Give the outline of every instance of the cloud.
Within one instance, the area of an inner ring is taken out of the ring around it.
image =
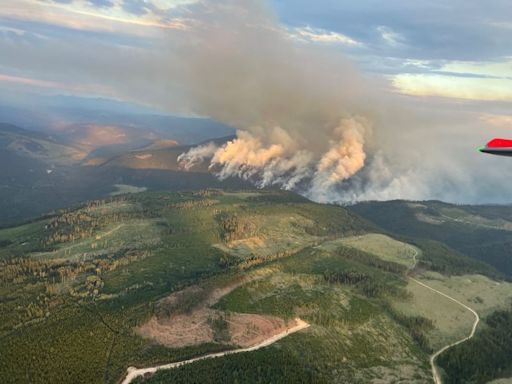
[[[393,84],[398,91],[409,95],[446,97],[473,100],[502,101],[512,101],[512,79],[505,79],[451,76],[440,74],[400,74],[393,77]]]
[[[490,62],[491,61],[481,61],[477,62],[471,61],[451,61],[444,64],[439,70],[444,72],[457,74],[471,76],[477,76],[495,78],[512,79],[512,59],[508,58],[503,58]]]
[[[360,46],[361,43],[343,34],[316,28],[312,28],[308,26],[306,27],[296,28],[290,30],[290,35],[294,38],[304,41],[319,43],[335,44],[339,44],[351,46]]]
[[[122,4],[122,8],[126,11],[128,12],[139,16],[144,15],[150,12],[151,5],[152,4],[148,2],[143,0],[124,0]]]
[[[77,30],[101,32],[124,33],[124,34],[148,36],[155,35],[154,29],[187,29],[186,21],[180,17],[174,16],[172,11],[181,4],[186,4],[185,0],[171,2],[166,9],[159,8],[149,1],[143,2],[136,0],[128,0],[114,3],[107,0],[98,0],[75,2],[46,2],[27,0],[8,1],[0,7],[0,19],[15,20],[59,26]]]
[[[25,85],[29,85],[37,87],[50,88],[57,89],[61,89],[65,88],[66,84],[51,81],[47,81],[35,79],[24,77],[13,76],[2,74],[0,74],[0,82],[16,83]]]
[[[406,40],[404,36],[394,31],[390,28],[386,26],[379,26],[378,25],[377,30],[381,37],[384,42],[388,45],[394,47],[398,47],[404,45],[405,41]]]
[[[344,34],[364,44],[369,54],[388,57],[440,60],[471,60],[476,61],[493,59],[510,54],[510,31],[507,27],[512,19],[512,9],[508,0],[493,0],[487,3],[458,0],[418,0],[414,1],[400,0],[389,1],[383,6],[377,6],[372,1],[320,0],[313,2],[309,0],[274,0],[278,8],[281,21],[292,27],[299,27],[304,25]],[[405,47],[386,43],[381,32],[392,40],[405,43],[389,32],[397,34],[407,39]]]
[[[114,6],[114,2],[111,0],[86,0],[92,5],[98,7],[108,8]]]
[[[487,114],[483,114],[480,118],[484,123],[490,124],[496,127],[512,129],[512,115],[505,115]]]
[[[64,91],[88,94],[95,94],[112,95],[115,93],[103,85],[90,83],[85,84],[66,82],[62,82],[47,80],[4,74],[0,73],[0,83],[16,84],[24,86],[28,86],[34,88],[41,88],[60,91]]]

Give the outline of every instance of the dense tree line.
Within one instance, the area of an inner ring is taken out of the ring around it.
[[[39,287],[42,292],[38,295],[18,302],[15,314],[12,318],[11,326],[17,326],[34,320],[43,318],[53,311],[63,295],[68,294],[75,297],[86,298],[93,298],[99,295],[104,284],[102,274],[145,258],[152,253],[148,250],[122,250],[119,254],[109,257],[105,256],[91,261],[69,261],[45,259],[16,258],[9,260],[0,260],[0,286],[7,287],[12,287],[16,286],[23,290],[27,287]]]
[[[81,273],[91,273],[100,275],[102,273],[114,270],[119,267],[127,265],[134,261],[141,260],[151,255],[151,250],[122,249],[113,254],[100,256],[92,260],[83,260],[39,259],[20,257],[7,260],[0,260],[0,283],[5,284],[13,283],[17,284],[27,282],[39,282],[58,283],[72,281]]]
[[[223,190],[215,188],[209,188],[200,190],[190,192],[193,196],[208,197],[214,197],[221,196],[224,194]]]
[[[210,207],[219,203],[219,201],[218,200],[206,199],[201,199],[199,200],[190,200],[182,202],[175,203],[170,205],[170,207],[175,209],[182,210],[200,208],[205,208]]]
[[[398,274],[403,274],[407,271],[407,267],[403,265],[396,263],[388,261],[383,260],[371,254],[355,248],[343,246],[339,246],[336,251],[336,254],[347,259],[356,261],[363,264],[388,272]]]
[[[461,275],[471,273],[480,273],[495,278],[502,277],[494,268],[482,262],[470,258],[458,252],[439,242],[430,240],[413,240],[412,242],[422,250],[422,254],[418,264],[418,266],[447,275]]]
[[[202,304],[207,298],[209,293],[204,287],[188,287],[180,291],[174,293],[171,297],[161,301],[158,305],[156,311],[157,318],[167,318],[173,315],[187,313],[187,314],[191,313],[193,309]]]
[[[220,358],[204,360],[200,362],[169,370],[159,371],[153,376],[146,379],[138,379],[134,383],[155,384],[165,383],[182,384],[211,383],[237,384],[248,383],[274,384],[303,383],[316,383],[321,384],[327,382],[313,369],[308,367],[298,358],[282,350],[271,348],[245,353],[230,355]]]
[[[464,343],[455,346],[439,356],[437,363],[442,367],[446,374],[443,382],[447,384],[470,383],[486,383],[505,374],[509,374],[512,369],[512,310],[505,311],[497,311],[493,313],[485,319],[484,325],[472,339]]]
[[[226,269],[234,266],[240,263],[240,258],[230,254],[226,253],[222,253],[219,257],[218,262],[219,266],[224,269]]]
[[[257,235],[257,226],[252,222],[245,218],[242,218],[235,214],[231,215],[226,213],[220,213],[216,218],[219,224],[220,230],[220,236],[223,242],[228,242],[238,240]]]
[[[355,286],[360,293],[369,298],[382,298],[387,296],[400,297],[406,297],[406,292],[401,285],[397,285],[397,281],[390,279],[386,279],[386,276],[379,275],[378,273],[369,273],[353,271],[328,271],[328,270],[323,273],[324,280],[332,284],[343,284]]]
[[[355,285],[367,280],[371,277],[369,275],[361,272],[353,271],[336,271],[335,272],[325,271],[323,274],[325,280],[330,283],[347,284],[351,285]]]
[[[42,242],[43,245],[48,247],[54,244],[63,243],[91,237],[100,229],[110,224],[120,222],[138,217],[144,217],[145,212],[140,212],[135,209],[122,210],[121,208],[111,207],[112,204],[122,204],[127,202],[128,197],[120,197],[113,199],[92,201],[85,204],[83,208],[72,210],[63,210],[57,215],[52,218],[45,227],[47,233],[46,237]]]
[[[432,349],[429,344],[428,340],[425,334],[430,330],[434,329],[434,325],[433,321],[429,319],[422,316],[408,316],[404,314],[393,309],[390,305],[386,305],[387,311],[392,318],[398,323],[404,327],[418,346],[428,353],[432,353]]]

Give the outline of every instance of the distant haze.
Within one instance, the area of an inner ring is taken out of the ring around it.
[[[234,127],[238,136],[224,145],[210,144],[194,149],[180,157],[184,169],[201,160],[210,161],[211,169],[220,180],[234,175],[261,187],[272,186],[293,190],[318,201],[349,202],[372,199],[439,199],[454,202],[512,202],[512,159],[484,156],[475,150],[493,136],[512,136],[510,49],[510,7],[507,1],[495,0],[486,3],[436,0],[408,2],[401,0],[374,7],[368,2],[319,0],[315,2],[281,0],[141,1],[136,11],[124,0],[97,6],[94,2],[8,0],[9,7],[0,11],[0,20],[5,24],[0,34],[0,94],[8,98],[14,90],[99,96],[142,106],[138,114],[124,114],[123,125],[133,124],[150,130],[167,124],[143,110],[212,118],[202,129],[211,131],[190,135],[187,127],[173,126],[174,134],[163,137],[181,143],[198,138],[211,138]],[[114,126],[106,113],[101,115],[101,126]],[[118,105],[112,109],[123,110],[128,108]],[[26,99],[26,108],[30,108],[31,99]]]

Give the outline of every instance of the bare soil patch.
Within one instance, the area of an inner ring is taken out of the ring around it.
[[[165,309],[157,316],[153,316],[150,320],[136,328],[137,334],[169,347],[178,348],[212,342],[220,341],[215,339],[215,329],[212,329],[212,320],[225,322],[229,336],[221,343],[243,347],[250,347],[298,325],[298,320],[286,320],[273,316],[256,314],[226,313],[210,308],[221,298],[252,279],[247,277],[239,279],[226,286],[209,291],[205,288],[194,286],[172,294],[161,301],[160,306]]]
[[[267,339],[275,335],[283,332],[298,325],[297,319],[287,321],[274,316],[251,314],[244,314],[236,313],[229,315],[226,319],[229,325],[231,339],[231,343],[243,347],[249,347],[258,344]]]

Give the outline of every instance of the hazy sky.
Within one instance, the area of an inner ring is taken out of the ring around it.
[[[512,101],[512,8],[508,0],[479,1],[475,0],[393,0],[384,2],[371,0],[360,1],[328,0],[274,0],[273,4],[282,24],[289,28],[290,36],[317,44],[330,45],[334,49],[343,51],[366,71],[388,77],[398,92],[417,95],[434,95],[479,100]],[[84,50],[98,48],[98,54],[105,54],[109,47],[113,56],[120,50],[159,50],[166,29],[185,30],[196,27],[188,14],[193,0],[3,0],[0,10],[0,82],[51,89],[61,88],[70,92],[115,95],[117,91],[93,82],[81,73],[70,68],[64,73],[54,66],[48,56],[74,53],[72,47],[83,46]],[[46,52],[48,65],[31,59],[31,50],[35,59],[43,48]],[[91,57],[92,66],[99,58]]]
[[[381,94],[375,104],[386,112],[379,115],[374,141],[376,150],[368,152],[362,176],[347,183],[344,198],[438,198],[456,201],[512,201],[512,168],[507,160],[477,154],[475,148],[493,136],[512,136],[512,8],[509,0],[391,0],[387,1],[309,0],[273,0],[267,3],[277,20],[255,27],[281,29],[289,40],[314,52],[341,54],[354,63],[363,77],[369,79],[375,92]],[[0,96],[30,92],[108,97],[142,104],[172,113],[198,113],[183,96],[183,74],[188,72],[187,64],[176,60],[185,46],[190,48],[206,22],[213,32],[222,19],[209,21],[207,1],[179,0],[3,0],[0,9]],[[255,0],[229,1],[225,4],[252,4]],[[386,99],[385,94],[392,95],[393,103],[378,105]],[[357,103],[358,108],[374,102],[369,98]],[[216,40],[212,45],[219,44],[219,52],[224,52],[223,41]],[[257,37],[247,45],[259,49]],[[201,98],[201,89],[195,84],[195,96]],[[272,51],[263,49],[263,53],[273,56]],[[251,19],[241,14],[240,20]],[[236,74],[236,65],[230,68]]]

